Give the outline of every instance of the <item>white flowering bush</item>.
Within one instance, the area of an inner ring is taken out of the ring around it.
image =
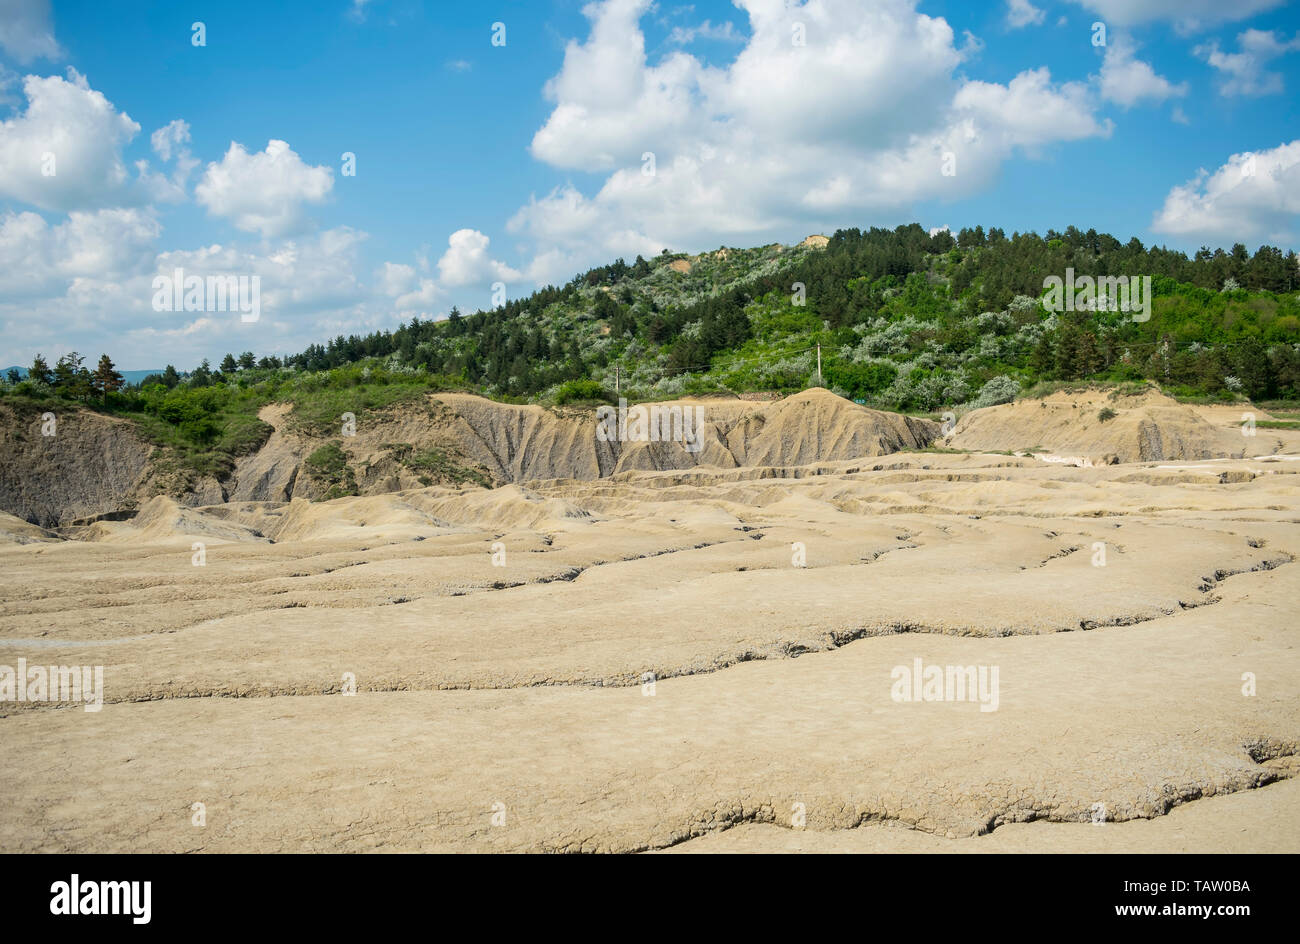
[[[1024,295],[1016,295],[1008,306],[1008,313],[1010,316],[1021,315],[1037,310],[1039,303],[1038,299]]]
[[[974,409],[1011,402],[1020,391],[1020,384],[1013,378],[1004,375],[1000,375],[989,380],[982,386],[978,395],[968,404],[969,408]]]
[[[976,319],[976,325],[980,333],[984,335],[991,334],[998,335],[1008,333],[1012,326],[1012,319],[1008,312],[990,312],[981,313]]]

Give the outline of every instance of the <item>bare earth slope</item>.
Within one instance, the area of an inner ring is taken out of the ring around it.
[[[45,527],[134,506],[132,499],[144,484],[152,450],[128,422],[86,411],[55,414],[28,410],[20,411],[0,402],[0,510]]]
[[[43,527],[70,526],[92,518],[134,513],[159,493],[191,506],[211,503],[325,498],[332,483],[313,478],[304,461],[329,440],[340,442],[359,494],[372,495],[468,480],[502,484],[554,478],[595,479],[624,471],[795,464],[883,454],[927,445],[939,432],[938,423],[867,409],[818,388],[774,403],[758,403],[722,397],[665,404],[702,411],[701,448],[693,452],[678,442],[600,442],[594,412],[503,404],[470,395],[444,394],[366,414],[357,420],[353,435],[343,435],[342,416],[338,429],[315,435],[295,430],[293,411],[289,404],[267,405],[259,415],[275,430],[258,451],[238,459],[232,474],[223,480],[176,476],[161,454],[144,441],[129,422],[86,411],[72,411],[56,417],[55,436],[42,436],[40,413],[0,409],[0,509]],[[432,454],[443,457],[461,476],[420,467],[418,458]]]
[[[1014,403],[976,410],[964,415],[943,443],[952,447],[984,451],[1006,451],[1045,450],[1048,455],[1093,465],[1121,462],[1251,456],[1269,452],[1266,436],[1244,437],[1238,421],[1227,425],[1207,419],[1205,409],[1183,405],[1151,388],[1137,396],[1119,396],[1100,391],[1061,392],[1039,399],[1025,399]],[[1100,416],[1104,409],[1116,414],[1106,420]]]

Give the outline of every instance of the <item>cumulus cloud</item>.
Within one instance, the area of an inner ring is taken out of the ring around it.
[[[460,229],[448,238],[448,247],[433,267],[422,254],[417,267],[402,263],[386,262],[376,274],[379,291],[393,299],[395,308],[405,316],[412,314],[432,315],[439,308],[446,312],[454,302],[468,310],[491,309],[492,284],[500,282],[508,286],[524,278],[524,274],[491,257],[489,237],[474,229]],[[431,269],[438,271],[436,280],[431,274]]]
[[[1171,190],[1151,224],[1154,231],[1214,242],[1269,242],[1283,245],[1295,243],[1297,218],[1300,214],[1300,139],[1269,150],[1236,154],[1213,173],[1201,169],[1195,178]]]
[[[0,195],[47,210],[60,211],[83,210],[131,203],[133,198],[129,191],[131,182],[121,152],[141,127],[127,115],[116,110],[103,94],[91,88],[84,76],[69,68],[67,77],[26,75],[22,83],[27,109],[0,123]]]
[[[190,140],[190,126],[182,120],[177,119],[154,131],[151,136],[151,145],[153,150],[162,160],[167,161],[171,160],[173,148],[177,150],[178,156],[184,151]]]
[[[1091,10],[1109,25],[1129,26],[1160,21],[1171,23],[1182,32],[1189,32],[1224,23],[1240,21],[1261,12],[1283,5],[1287,0],[1072,0],[1077,4]]]
[[[1009,27],[1018,29],[1033,25],[1038,25],[1043,22],[1045,15],[1044,11],[1032,5],[1031,0],[1007,0],[1006,22]]]
[[[261,278],[262,310],[274,320],[350,306],[365,301],[367,294],[356,275],[359,248],[367,235],[348,227],[336,227],[304,238],[286,241],[268,250],[229,244],[216,244],[194,250],[172,250],[157,255],[156,274],[169,274],[178,266],[188,275],[244,274]]]
[[[1114,36],[1106,48],[1100,75],[1100,85],[1102,97],[1127,109],[1145,101],[1157,103],[1172,97],[1183,97],[1187,91],[1186,83],[1174,84],[1156,73],[1150,64],[1135,57],[1135,46],[1126,37]]]
[[[490,239],[482,233],[471,229],[461,229],[450,235],[448,248],[438,262],[437,266],[442,286],[452,288],[495,281],[506,281],[519,278],[520,274],[504,263],[491,259],[488,250]]]
[[[145,272],[153,256],[152,245],[162,231],[157,221],[149,212],[136,209],[106,209],[92,212],[73,211],[64,222],[52,225],[40,215],[29,211],[6,214],[0,218],[0,292],[9,302],[46,296],[62,296],[78,282],[102,284]]]
[[[0,48],[19,63],[25,65],[39,58],[54,60],[62,58],[63,52],[55,39],[51,19],[51,6],[49,0],[0,0]]]
[[[187,179],[199,162],[189,151],[190,131],[189,124],[179,118],[153,132],[150,138],[152,149],[164,164],[174,161],[171,175],[151,171],[148,160],[140,160],[136,162],[138,176],[142,187],[153,203],[179,202],[185,199]]]
[[[1195,47],[1194,54],[1208,62],[1220,74],[1219,91],[1223,96],[1257,96],[1281,93],[1284,87],[1282,74],[1265,70],[1265,64],[1286,53],[1300,49],[1300,33],[1288,42],[1272,32],[1252,29],[1237,35],[1238,52],[1229,53],[1222,52],[1217,41]]]
[[[902,212],[916,200],[961,197],[984,187],[1014,150],[1035,153],[1056,142],[1109,133],[1109,125],[1096,117],[1094,96],[1083,83],[1054,84],[1046,68],[1024,71],[1008,83],[962,82],[954,73],[975,46],[956,47],[948,22],[917,12],[914,0],[883,0],[866,8],[851,0],[823,0],[790,6],[770,0],[739,0],[749,17],[750,37],[731,63],[715,68],[680,50],[649,64],[639,23],[647,0],[611,0],[585,8],[592,25],[587,40],[568,43],[562,68],[545,89],[555,108],[531,142],[534,156],[554,166],[608,174],[592,197],[567,184],[523,206],[507,224],[510,231],[532,239],[537,250],[527,274],[540,281],[568,277],[583,263],[614,255],[656,252],[665,246],[701,246],[732,235],[748,240],[789,237],[793,228],[832,229],[870,211]]]
[[[397,296],[409,291],[416,281],[416,269],[410,265],[390,262],[385,262],[376,274],[379,291],[390,296]]]
[[[284,141],[272,139],[263,152],[250,153],[234,141],[221,161],[209,163],[195,190],[196,199],[213,215],[230,219],[238,229],[268,236],[280,236],[301,231],[307,224],[303,211],[306,204],[318,204],[326,199],[333,187],[333,171],[329,166],[309,166]]]
[[[391,326],[392,308],[357,278],[359,249],[366,235],[344,226],[262,248],[220,243],[191,249],[157,250],[160,227],[150,213],[138,210],[105,210],[92,213],[73,212],[65,223],[50,227],[37,213],[23,213],[0,217],[0,327],[15,358],[28,358],[38,350],[55,357],[64,352],[59,339],[74,339],[79,350],[109,351],[124,368],[158,367],[169,360],[185,368],[213,354],[213,349],[289,352],[338,334],[361,334]],[[188,276],[259,276],[261,320],[245,324],[237,312],[160,312],[153,310],[154,276],[172,276],[178,267]]]

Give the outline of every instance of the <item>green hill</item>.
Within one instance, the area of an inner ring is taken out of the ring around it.
[[[3,395],[33,404],[72,397],[92,408],[137,418],[156,442],[174,448],[187,464],[216,470],[266,438],[256,410],[270,401],[294,401],[296,422],[319,425],[433,390],[461,389],[512,402],[566,403],[609,399],[616,389],[633,401],[722,390],[792,392],[815,384],[882,409],[910,412],[956,410],[1004,402],[1044,381],[1152,381],[1181,397],[1300,399],[1300,273],[1295,254],[1264,245],[1252,255],[1242,245],[1188,255],[1088,230],[1021,234],[978,228],[932,234],[913,224],[895,229],[846,230],[792,247],[778,245],[613,262],[489,311],[409,324],[366,336],[339,337],[287,358],[228,355],[216,369],[205,362],[184,379],[172,369],[123,390],[105,392],[56,368],[52,382],[4,383]],[[1151,276],[1153,295],[1150,320],[1138,322],[1125,312],[1048,312],[1042,302],[1044,278],[1069,271],[1077,276]]]

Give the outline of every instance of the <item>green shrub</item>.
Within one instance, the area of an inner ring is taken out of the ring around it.
[[[588,379],[567,380],[557,388],[554,398],[555,405],[562,405],[574,402],[589,402],[593,401],[612,402],[617,398],[597,381]]]
[[[304,463],[306,471],[315,484],[326,489],[324,497],[330,499],[358,494],[354,472],[347,462],[347,455],[342,449],[340,440],[331,440],[311,453]]]

